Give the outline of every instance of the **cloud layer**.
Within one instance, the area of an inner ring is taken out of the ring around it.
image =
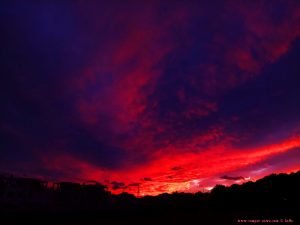
[[[249,179],[256,179],[273,172],[288,172],[300,169],[299,161],[300,133],[299,75],[300,67],[298,60],[300,49],[300,4],[296,1],[275,1],[246,2],[232,1],[224,3],[184,2],[161,3],[154,1],[138,3],[132,1],[104,3],[97,2],[67,1],[63,3],[38,3],[34,1],[27,3],[1,3],[1,28],[4,32],[0,40],[2,49],[1,60],[0,100],[1,108],[0,129],[1,137],[0,170],[57,180],[65,179],[74,181],[95,180],[105,183],[115,192],[126,190],[135,194],[139,185],[141,194],[158,194],[163,192],[184,191],[192,192],[210,188],[217,183],[229,184]]]

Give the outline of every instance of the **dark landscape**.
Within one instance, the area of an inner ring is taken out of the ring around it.
[[[273,174],[254,182],[250,181],[240,185],[235,184],[228,187],[221,185],[215,186],[210,193],[183,193],[161,194],[157,196],[147,196],[139,198],[125,192],[118,195],[114,195],[105,190],[105,186],[98,184],[82,184],[67,182],[59,182],[55,188],[46,188],[45,183],[36,179],[1,176],[0,187],[1,224],[96,224],[185,224],[189,223],[200,224],[252,224],[256,223],[281,224],[299,224],[300,208],[300,172],[289,174]]]

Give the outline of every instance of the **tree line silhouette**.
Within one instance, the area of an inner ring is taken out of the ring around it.
[[[38,224],[42,221],[64,221],[60,224],[84,224],[88,221],[93,224],[184,224],[197,220],[197,224],[231,224],[250,223],[254,221],[271,220],[275,223],[297,222],[300,214],[300,171],[292,174],[272,174],[255,182],[249,181],[240,185],[234,184],[228,187],[221,185],[217,185],[208,193],[180,193],[176,192],[171,194],[164,193],[157,196],[147,196],[139,198],[125,192],[117,195],[111,194],[104,185],[93,181],[82,184],[67,182],[54,183],[50,188],[46,182],[31,178],[23,178],[4,175],[0,176],[0,225],[3,221],[18,224],[29,220],[28,224]]]

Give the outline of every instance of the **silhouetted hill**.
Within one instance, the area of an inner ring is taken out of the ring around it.
[[[65,182],[58,183],[54,188],[49,188],[45,183],[38,180],[2,176],[0,180],[0,203],[1,215],[0,224],[101,224],[185,224],[189,223],[204,224],[242,224],[264,223],[273,224],[295,224],[299,223],[300,207],[300,172],[288,174],[273,174],[254,182],[249,182],[239,185],[235,184],[229,187],[218,185],[209,193],[183,193],[163,194],[156,196],[148,196],[141,198],[137,198],[133,195],[126,193],[114,195],[107,191],[105,186],[98,183],[80,185],[75,183]]]

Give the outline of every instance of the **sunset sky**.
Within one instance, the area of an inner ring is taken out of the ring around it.
[[[81,182],[94,179],[106,185],[116,194],[124,190],[135,194],[139,183],[141,195],[154,195],[166,192],[183,191],[188,192],[205,191],[217,184],[232,184],[260,178],[272,173],[296,171],[300,169],[300,1],[295,0],[253,1],[160,1],[153,0],[137,1],[130,0],[120,1],[1,1],[0,6],[0,53],[0,171],[55,181],[63,180]]]

